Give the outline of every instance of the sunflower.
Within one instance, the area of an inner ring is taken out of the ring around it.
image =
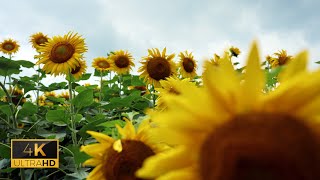
[[[107,71],[111,69],[111,60],[106,57],[96,57],[98,58],[94,58],[92,64],[92,68],[93,66],[96,70],[103,71]]]
[[[39,33],[36,33],[30,36],[30,42],[32,43],[32,47],[36,49],[38,51],[41,46],[44,46],[45,43],[48,42],[48,38],[49,39],[47,35],[45,35],[41,32],[37,32]]]
[[[64,91],[62,92],[57,96],[60,98],[65,98],[63,99],[69,100],[70,96],[69,97],[69,92],[68,91]]]
[[[21,89],[18,87],[17,86],[13,87],[10,86],[8,92],[11,97],[12,103],[17,106],[19,105],[23,105],[26,101],[26,98],[24,97],[24,93],[23,89]],[[5,96],[1,98],[1,101],[5,102],[9,102],[8,98],[6,97],[8,96]]]
[[[230,50],[231,56],[238,57],[238,56],[241,52],[239,48],[235,47],[231,46],[233,47],[230,47],[229,52]]]
[[[216,70],[208,69],[208,76],[203,78],[206,82],[204,88],[186,88],[184,93],[179,96],[169,96],[165,97],[169,107],[167,111],[150,114],[152,119],[159,127],[153,131],[155,135],[161,135],[163,140],[168,143],[177,146],[171,151],[148,158],[141,169],[136,174],[142,178],[176,179],[219,180],[268,179],[278,180],[320,179],[320,110],[320,70],[313,72],[308,72],[305,68],[307,53],[302,52],[281,72],[282,82],[278,88],[266,94],[262,90],[265,84],[264,72],[260,67],[258,49],[255,42],[249,54],[244,80],[239,78],[230,61],[225,56]]]
[[[180,59],[180,66],[179,71],[183,78],[193,78],[197,75],[196,72],[197,65],[195,60],[194,59],[194,55],[193,57],[192,53],[188,53],[186,50],[185,52],[181,52],[179,55]]]
[[[57,97],[56,93],[53,91],[49,91],[51,92],[45,92],[44,96],[45,95],[47,97]]]
[[[17,43],[18,42],[10,38],[9,39],[5,39],[1,44],[0,42],[0,51],[1,51],[5,54],[11,55],[15,53],[19,50],[20,45]]]
[[[131,121],[127,120],[126,124],[124,128],[119,127],[121,126],[116,125],[119,133],[122,137],[121,139],[114,139],[104,134],[91,131],[86,132],[94,137],[99,143],[92,144],[80,147],[82,151],[93,157],[92,158],[84,162],[84,165],[95,166],[94,170],[91,172],[87,178],[89,180],[113,180],[111,179],[120,180],[125,179],[132,180],[136,179],[135,174],[134,176],[135,171],[141,167],[143,162],[146,158],[155,154],[162,150],[162,146],[160,144],[154,143],[148,135],[148,131],[150,131],[150,125],[149,120],[142,121],[137,131],[135,129]]]
[[[294,58],[293,57],[288,55],[286,51],[284,50],[282,50],[278,52],[273,54],[275,56],[270,56],[269,54],[266,58],[267,62],[271,65],[272,68],[275,68],[279,66],[285,65],[290,61]]]
[[[137,90],[141,91],[141,94],[140,95],[142,96],[146,94],[149,94],[149,92],[146,86],[128,86],[128,90]]]
[[[163,98],[164,97],[168,95],[177,95],[177,96],[184,92],[185,88],[187,88],[192,85],[195,86],[195,84],[191,82],[189,78],[187,78],[180,80],[179,78],[175,77],[170,77],[165,80],[160,80],[160,85],[161,83],[162,88],[156,88],[156,90],[158,93],[158,98],[156,104],[157,109],[159,110],[163,110],[167,108],[167,106]]]
[[[203,77],[206,73],[208,68],[214,67],[218,67],[220,63],[221,59],[221,57],[219,55],[215,54],[214,53],[214,57],[209,59],[210,60],[205,60],[203,66],[203,75],[202,73]]]
[[[112,52],[109,56],[109,58],[111,61],[112,70],[116,72],[118,74],[125,74],[129,72],[134,65],[133,61],[133,57],[132,56],[128,51],[120,50],[118,51]]]
[[[43,46],[39,47],[40,55],[36,56],[40,59],[36,64],[44,64],[43,69],[46,73],[49,73],[54,75],[67,74],[77,67],[81,63],[79,62],[83,59],[83,55],[87,50],[84,40],[80,35],[69,32],[69,33],[63,36],[55,36],[49,39],[47,43]]]
[[[164,48],[161,54],[159,50],[160,49],[157,48],[153,49],[148,49],[149,54],[147,55],[149,56],[143,57],[143,60],[145,61],[141,61],[142,65],[143,66],[139,68],[138,72],[142,72],[140,76],[145,79],[144,80],[150,84],[152,84],[156,87],[161,87],[159,82],[160,80],[164,80],[170,76],[175,75],[176,73],[176,64],[173,62],[174,54],[168,55],[166,55],[166,48]]]
[[[87,66],[85,61],[82,60],[78,62],[80,63],[73,69],[72,69],[71,73],[74,77],[75,79],[79,79],[86,71]]]

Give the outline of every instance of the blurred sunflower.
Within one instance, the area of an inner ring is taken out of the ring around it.
[[[69,92],[68,91],[65,91],[61,92],[58,96],[58,97],[63,98],[67,100],[69,100],[70,96],[69,97]]]
[[[169,102],[167,111],[151,114],[152,119],[159,127],[153,131],[154,135],[162,136],[163,141],[176,146],[172,151],[156,155],[147,159],[142,168],[136,172],[138,177],[152,179],[157,178],[161,179],[234,180],[264,179],[281,180],[311,180],[320,179],[320,110],[320,70],[310,73],[305,68],[307,53],[303,52],[296,57],[298,61],[292,61],[282,73],[283,81],[278,88],[267,94],[262,91],[265,85],[264,73],[260,66],[258,48],[254,42],[249,56],[243,82],[228,59],[224,57],[216,70],[208,69],[208,76],[204,77],[205,84],[203,88],[186,87],[184,93],[179,96],[166,96],[164,101]]]
[[[107,71],[111,69],[111,60],[106,57],[96,57],[98,58],[94,58],[92,63],[92,67],[93,67],[98,70],[101,71]]]
[[[44,96],[45,95],[47,97],[57,97],[56,93],[53,91],[49,91],[51,92],[45,92]]]
[[[180,59],[180,63],[179,61],[180,66],[179,71],[183,78],[193,78],[197,75],[196,72],[197,65],[193,55],[191,54],[193,53],[188,53],[186,50],[185,52],[181,52],[179,55]]]
[[[266,58],[267,61],[271,66],[273,68],[287,64],[287,63],[293,59],[293,57],[288,55],[286,51],[284,50],[282,50],[280,51],[276,53],[275,52],[273,57],[269,55]],[[277,57],[274,57],[275,56]]]
[[[159,82],[160,80],[164,80],[170,76],[176,74],[176,65],[173,61],[175,54],[167,55],[166,54],[166,48],[164,48],[161,54],[159,50],[160,49],[157,48],[153,49],[148,49],[149,54],[147,55],[149,56],[143,57],[143,58],[141,62],[143,66],[139,68],[138,72],[141,72],[141,76],[147,83],[152,84],[156,87],[161,87]]]
[[[162,88],[156,88],[157,93],[158,91],[158,96],[157,100],[156,105],[157,110],[163,110],[167,108],[167,106],[164,100],[163,101],[163,97],[167,96],[168,94],[171,95],[175,95],[177,96],[184,92],[185,88],[189,88],[189,86],[195,86],[195,84],[191,82],[189,78],[187,78],[180,80],[179,78],[175,77],[170,77],[165,80],[160,80],[160,83]]]
[[[82,60],[78,62],[80,63],[73,69],[72,69],[71,73],[74,77],[75,79],[79,79],[86,71],[87,66],[85,61]]]
[[[24,97],[24,93],[23,89],[21,89],[18,87],[17,86],[13,87],[10,86],[8,92],[11,97],[12,103],[17,106],[19,105],[23,105],[26,101],[26,98]],[[5,97],[2,97],[1,101],[5,102],[9,102],[9,100],[6,95]]]
[[[203,66],[203,75],[202,73],[203,77],[205,73],[206,74],[208,68],[214,67],[218,67],[220,63],[221,59],[221,57],[219,55],[215,54],[214,53],[214,57],[209,59],[210,60],[205,60]]]
[[[83,59],[83,55],[87,50],[84,40],[80,35],[69,32],[69,33],[63,36],[55,36],[49,39],[45,46],[40,46],[39,51],[41,54],[37,56],[40,60],[36,64],[44,64],[43,69],[46,73],[49,73],[54,75],[67,74],[77,67],[81,63],[79,62]]]
[[[129,72],[134,65],[133,61],[133,57],[132,56],[128,51],[120,50],[118,51],[112,52],[109,56],[109,58],[111,61],[112,70],[118,74],[124,74],[129,73]]]
[[[43,47],[45,43],[48,42],[48,38],[49,39],[47,35],[45,35],[41,32],[37,32],[39,33],[36,33],[30,36],[30,42],[32,43],[32,47],[36,49],[38,52],[39,50],[39,49],[42,45]]]
[[[229,48],[229,50],[231,54],[231,56],[238,57],[238,56],[241,52],[239,48],[235,47],[233,47],[233,46]]]
[[[1,51],[5,54],[11,55],[15,53],[19,50],[20,45],[17,43],[18,42],[10,38],[9,39],[5,39],[4,41],[0,43],[0,51]]]
[[[146,158],[155,154],[162,150],[163,146],[160,145],[152,141],[148,134],[150,130],[150,124],[149,120],[142,121],[137,131],[135,129],[131,121],[127,120],[125,127],[123,128],[117,125],[116,126],[120,135],[121,135],[121,139],[114,139],[104,134],[91,131],[86,132],[94,137],[98,142],[98,143],[87,145],[81,147],[81,151],[83,151],[92,157],[92,158],[84,162],[84,165],[95,166],[94,170],[91,172],[87,178],[89,180],[126,180],[124,179],[130,180],[139,179],[134,176],[135,171],[141,167],[143,162]]]

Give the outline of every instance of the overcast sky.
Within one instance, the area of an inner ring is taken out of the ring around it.
[[[89,68],[93,58],[106,55],[111,50],[125,49],[132,53],[135,59],[136,69],[141,65],[137,63],[143,56],[147,55],[147,49],[155,47],[160,48],[167,47],[167,52],[176,54],[181,51],[188,50],[192,51],[198,61],[203,61],[204,57],[209,57],[216,53],[220,54],[231,45],[239,47],[242,53],[238,59],[242,61],[247,56],[248,48],[253,39],[257,39],[261,49],[261,57],[265,56],[281,49],[286,49],[291,56],[306,48],[310,51],[310,60],[314,62],[320,60],[320,38],[318,34],[320,29],[319,12],[320,1],[314,0],[289,0],[285,1],[277,0],[240,0],[236,1],[226,0],[156,0],[44,0],[1,0],[0,23],[0,40],[7,38],[12,38],[18,41],[21,46],[20,51],[15,55],[15,59],[25,59],[32,60],[36,53],[29,42],[29,36],[34,33],[41,32],[50,36],[57,35],[63,35],[70,31],[77,32],[83,36],[88,47],[88,51],[85,55]],[[313,62],[309,67],[318,67]],[[94,72],[91,67],[87,72]]]

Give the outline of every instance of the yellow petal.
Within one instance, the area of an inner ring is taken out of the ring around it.
[[[180,170],[171,171],[163,175],[158,178],[155,179],[157,180],[176,180],[180,179],[187,180],[197,180],[201,179],[198,174],[197,172],[198,171],[193,168],[187,167],[189,168],[178,169]]]
[[[122,139],[134,139],[135,135],[136,135],[135,131],[135,127],[133,125],[131,121],[125,118],[124,119],[126,122],[126,126],[125,124],[124,128],[121,128],[120,126],[116,124],[116,128],[118,129],[119,134],[120,134]]]
[[[265,80],[263,71],[261,70],[260,63],[259,54],[257,44],[254,40],[247,61],[246,74],[245,72],[244,77],[245,80],[243,84],[242,93],[242,98],[241,102],[246,103],[242,105],[246,106],[253,107],[259,99],[260,96],[263,88],[264,88]]]
[[[83,146],[82,145],[80,150],[93,157],[99,157],[103,156],[103,154],[107,148],[109,148],[108,144],[101,144],[97,143],[95,144],[91,144]]]
[[[103,174],[103,170],[102,168],[103,166],[101,165],[96,166],[93,170],[93,172],[92,170],[88,176],[87,175],[87,180],[108,180],[106,179],[105,178]]]
[[[102,133],[100,133],[93,131],[87,131],[88,135],[89,134],[97,140],[98,142],[103,143],[108,143],[112,144],[114,141],[114,139],[110,137],[109,136]]]
[[[96,166],[102,163],[102,159],[100,158],[91,158],[87,160],[81,165],[86,166]]]
[[[113,145],[113,149],[119,153],[122,151],[122,144],[120,139],[116,141],[115,141]]]
[[[301,72],[303,72],[307,69],[306,68],[308,57],[308,52],[306,51],[301,51],[296,57],[290,61],[283,71],[279,74],[279,81],[280,83],[288,80],[297,75]]]
[[[162,52],[162,57],[165,57],[166,51],[166,47],[165,47]]]
[[[178,147],[180,148],[173,149],[167,152],[157,154],[157,155],[150,157],[145,160],[141,169],[140,169],[136,172],[136,176],[142,178],[150,179],[158,177],[161,175],[173,170],[187,167],[193,163],[190,157],[191,157],[187,150],[182,147]]]

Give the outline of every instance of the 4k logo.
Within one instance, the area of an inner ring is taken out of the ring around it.
[[[58,168],[59,166],[58,140],[48,139],[15,139],[11,140],[11,167],[16,168]]]

